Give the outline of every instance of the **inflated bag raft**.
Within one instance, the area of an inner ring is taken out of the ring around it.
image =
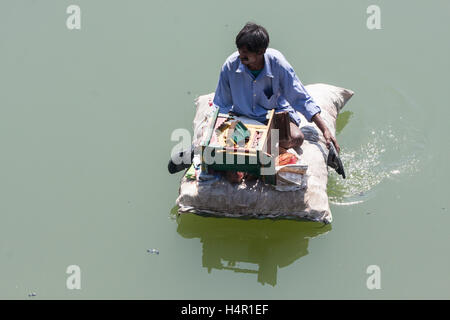
[[[278,178],[276,185],[268,183],[262,179],[243,180],[240,184],[230,183],[225,177],[216,179],[207,183],[202,183],[196,179],[189,179],[186,173],[182,178],[178,197],[176,201],[179,213],[192,213],[209,216],[244,218],[258,218],[311,220],[330,224],[332,220],[327,194],[328,168],[327,161],[329,154],[322,132],[314,123],[310,123],[299,113],[301,119],[300,128],[304,135],[305,139],[301,147],[289,151],[300,156],[300,162],[291,170],[284,169],[277,173]],[[308,92],[321,109],[321,116],[332,134],[335,135],[337,115],[354,93],[350,90],[326,84],[312,84],[305,87]],[[193,124],[194,130],[194,144],[198,144],[204,134],[202,127],[205,113],[209,111],[215,93],[199,96],[195,101],[196,113]],[[296,179],[299,175],[298,169],[303,170],[300,180]]]

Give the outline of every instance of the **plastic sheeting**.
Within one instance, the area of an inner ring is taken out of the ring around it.
[[[300,113],[301,121],[300,127],[306,139],[300,148],[296,149],[301,159],[301,163],[308,166],[303,188],[295,191],[277,191],[274,186],[266,184],[259,180],[244,181],[240,184],[231,184],[224,178],[208,183],[202,183],[182,178],[178,197],[176,202],[179,207],[178,213],[195,213],[201,215],[242,218],[303,219],[327,223],[332,221],[327,192],[328,170],[326,163],[328,152],[322,133],[314,123],[309,123]],[[305,87],[314,100],[321,108],[321,116],[327,125],[332,134],[335,135],[336,127],[336,120],[339,112],[353,95],[351,90],[325,84],[312,84]],[[213,99],[214,93],[198,97],[195,101],[197,109],[193,124],[194,130],[194,144],[201,134],[204,116],[210,108],[210,103]]]

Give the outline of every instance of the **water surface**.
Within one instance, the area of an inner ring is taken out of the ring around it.
[[[118,299],[183,299],[450,298],[449,243],[450,202],[448,194],[450,142],[447,128],[450,111],[448,100],[450,4],[445,0],[419,3],[408,1],[375,1],[381,9],[381,31],[366,28],[367,8],[373,1],[227,1],[77,1],[82,11],[81,31],[66,29],[66,9],[71,1],[9,0],[0,3],[0,164],[0,298],[17,299]],[[291,221],[247,221],[174,215],[174,208],[181,176],[167,174],[166,165],[173,143],[169,137],[175,128],[191,128],[195,97],[215,90],[221,65],[234,48],[234,36],[249,19],[266,26],[271,36],[270,46],[283,52],[304,84],[320,82],[349,88],[356,93],[338,118],[338,136],[348,177],[345,181],[331,171],[328,188],[334,221],[329,226]],[[66,267],[77,264],[81,269],[81,290],[66,289]],[[367,266],[378,265],[381,270],[381,290],[367,290]],[[146,252],[154,247],[160,254]]]

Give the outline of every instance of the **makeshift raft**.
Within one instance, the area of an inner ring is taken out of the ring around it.
[[[302,164],[308,167],[301,187],[294,191],[279,191],[275,186],[265,183],[261,179],[243,182],[239,184],[232,184],[224,178],[208,183],[200,183],[195,180],[190,180],[183,176],[179,191],[179,196],[176,201],[179,213],[192,213],[209,216],[243,218],[258,218],[309,220],[325,223],[331,223],[332,215],[329,206],[327,192],[328,170],[327,163],[328,151],[322,132],[314,123],[310,123],[299,113],[301,120],[300,128],[304,135],[305,139],[301,147],[295,150],[300,156]],[[321,108],[321,116],[332,134],[335,135],[336,127],[336,120],[339,112],[354,93],[350,90],[326,84],[312,84],[305,87],[308,93]],[[194,144],[201,140],[204,116],[211,107],[210,103],[213,99],[214,93],[203,95],[195,99],[196,113],[193,124],[194,130]]]

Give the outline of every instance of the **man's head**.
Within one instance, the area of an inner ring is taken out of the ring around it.
[[[238,34],[235,42],[239,52],[240,56],[241,62],[246,65],[254,65],[261,61],[264,54],[269,44],[269,37],[268,33],[265,28],[261,26],[254,23],[248,22]]]

